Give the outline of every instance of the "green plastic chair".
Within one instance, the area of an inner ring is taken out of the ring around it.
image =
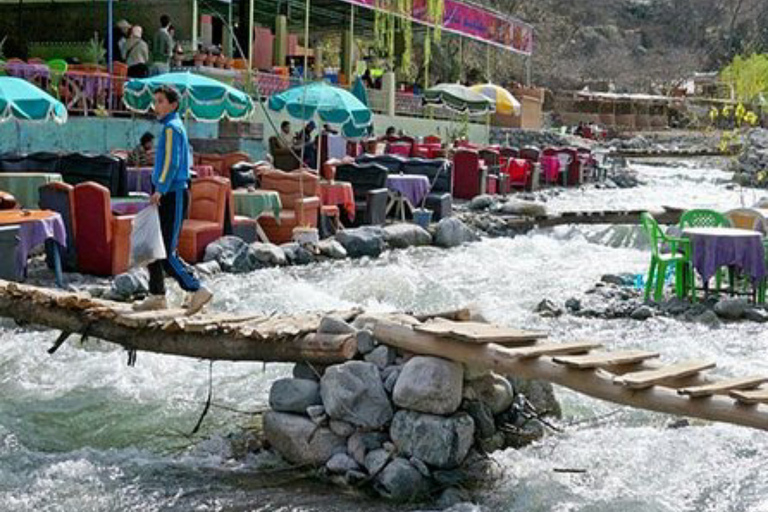
[[[53,59],[46,62],[50,72],[50,87],[55,96],[59,97],[59,85],[64,75],[68,70],[68,65],[66,61],[62,59]]]
[[[694,209],[684,212],[679,221],[679,226],[681,230],[688,228],[725,227],[731,227],[731,223],[725,215],[716,211],[707,209]],[[722,270],[718,269],[715,275],[716,290],[719,292],[721,290],[722,278]],[[734,276],[730,276],[732,282]]]
[[[662,231],[657,222],[648,212],[641,213],[641,224],[651,242],[651,260],[645,287],[645,300],[649,301],[651,290],[655,288],[654,299],[658,303],[663,299],[664,283],[667,269],[670,264],[675,264],[675,287],[677,297],[682,298],[687,297],[689,287],[693,282],[692,267],[690,263],[690,245],[688,239],[671,237],[667,235]],[[669,253],[662,252],[662,247],[666,246],[670,249]]]

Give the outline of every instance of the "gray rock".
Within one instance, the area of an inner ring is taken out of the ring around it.
[[[378,368],[372,363],[357,361],[351,361],[346,363],[329,367],[321,379],[321,396],[327,412],[332,419],[342,420],[364,428],[381,428],[391,420],[393,413],[392,407],[383,386]]]
[[[456,217],[448,217],[440,220],[437,225],[434,240],[435,245],[445,248],[450,248],[459,246],[465,243],[478,241],[479,237],[468,227]]]
[[[306,265],[315,261],[315,255],[300,244],[293,242],[289,243],[283,244],[280,247],[286,256],[288,263],[292,265]]]
[[[429,484],[422,474],[405,459],[401,458],[396,458],[389,463],[376,478],[375,489],[383,496],[394,501],[401,502],[414,501],[424,496],[429,490]]]
[[[563,310],[555,303],[549,299],[544,299],[537,305],[534,311],[543,317],[548,318],[555,318],[560,316],[563,314]]]
[[[390,460],[391,456],[385,449],[377,449],[369,452],[365,457],[364,466],[370,475],[377,475]]]
[[[347,441],[347,451],[359,464],[364,465],[366,455],[372,451],[382,449],[388,438],[386,434],[379,432],[356,432],[349,437]]]
[[[216,261],[224,272],[235,273],[248,273],[263,267],[257,258],[254,250],[248,244],[238,237],[229,235],[221,238],[210,244],[206,248],[204,261]]]
[[[508,379],[515,393],[524,395],[537,411],[542,415],[560,418],[562,414],[560,405],[556,398],[552,384],[542,381],[508,377]]]
[[[296,363],[293,368],[292,374],[294,378],[301,379],[311,380],[319,382],[320,379],[325,369],[325,367],[318,365],[312,365],[305,363]]]
[[[718,316],[713,310],[708,310],[693,318],[693,322],[701,324],[706,325],[713,327],[719,327],[721,324],[720,318]]]
[[[332,432],[339,436],[346,438],[353,434],[355,430],[354,426],[346,422],[337,420],[331,420],[329,423],[329,427]]]
[[[682,299],[677,297],[674,297],[666,301],[661,304],[661,308],[664,313],[668,315],[675,316],[681,315],[686,313],[691,307],[691,303],[686,299]]]
[[[492,436],[496,433],[496,428],[493,413],[489,406],[483,402],[478,400],[467,400],[462,409],[466,411],[474,421],[476,429],[476,435],[480,438],[488,438]]]
[[[358,487],[364,483],[368,480],[368,475],[361,471],[348,471],[345,475],[344,479],[347,485],[354,487]]]
[[[481,450],[486,453],[492,453],[496,451],[500,450],[504,448],[506,443],[506,435],[502,432],[497,432],[491,436],[486,438],[482,438],[478,440],[478,445]]]
[[[634,282],[634,277],[626,275],[606,274],[601,277],[601,282],[608,284],[613,284],[619,286],[631,286]]]
[[[440,509],[448,509],[457,505],[465,503],[468,501],[469,497],[468,493],[462,489],[455,487],[449,487],[442,492],[436,503],[437,507]]]
[[[346,440],[334,434],[327,428],[318,427],[306,417],[292,414],[270,411],[263,415],[263,425],[265,437],[272,447],[284,458],[294,464],[307,464],[320,467],[325,464],[335,453],[342,453],[346,446]]]
[[[314,405],[306,408],[306,413],[314,423],[319,424],[324,422],[327,418],[324,406],[320,405]]]
[[[416,457],[433,466],[444,469],[458,466],[465,458],[471,447],[475,430],[474,423],[469,415],[462,413],[449,417],[445,417],[405,410],[400,410],[395,414],[390,430],[390,435],[399,452],[410,457]]]
[[[412,466],[416,468],[424,477],[428,478],[431,476],[431,472],[425,463],[416,457],[412,457],[408,459]]]
[[[569,311],[573,312],[577,312],[581,310],[582,304],[581,306],[581,301],[576,298],[569,298],[565,303],[565,308]]]
[[[405,364],[393,390],[393,401],[399,407],[421,412],[436,414],[451,414],[456,411],[461,403],[464,371],[462,364],[435,357],[417,356],[412,358]]]
[[[768,322],[768,313],[763,309],[752,308],[748,308],[745,313],[744,318],[749,321],[760,323],[764,323]]]
[[[652,308],[646,305],[642,305],[634,309],[631,314],[630,317],[635,320],[643,321],[648,319],[652,317],[654,313]]]
[[[395,350],[385,345],[380,345],[372,351],[364,356],[365,361],[375,364],[380,370],[382,370],[394,362],[397,355]]]
[[[346,250],[340,243],[333,239],[327,239],[319,242],[318,247],[320,254],[329,258],[338,260],[347,258],[348,255]]]
[[[336,233],[335,238],[344,248],[351,258],[357,258],[365,256],[376,258],[385,250],[385,234],[383,229],[378,226],[364,226],[359,228],[345,229]]]
[[[533,217],[545,217],[547,214],[547,210],[545,206],[538,203],[526,201],[510,200],[500,206],[500,211],[506,214]]]
[[[222,272],[221,266],[219,264],[215,259],[210,261],[206,261],[196,264],[195,267],[198,272],[204,276],[209,277],[213,276]]]
[[[479,211],[487,209],[495,203],[493,197],[487,194],[483,194],[474,197],[468,204],[468,208],[473,211]]]
[[[479,378],[469,381],[465,383],[463,396],[468,400],[477,400],[485,404],[490,410],[493,415],[499,414],[509,408],[513,402],[514,397],[514,393],[512,385],[507,379],[494,373],[488,373]]]
[[[269,400],[269,404],[272,409],[279,412],[287,412],[291,413],[304,414],[309,406],[321,405],[319,389],[319,383],[309,380],[289,378],[284,378],[278,380],[273,383],[270,389]]]
[[[146,295],[149,291],[149,276],[145,267],[137,267],[117,276],[113,279],[111,289],[112,294],[124,299],[128,299],[138,295]]]
[[[362,329],[356,333],[357,348],[359,353],[363,355],[367,354],[374,350],[377,344],[372,332],[367,329]]]
[[[288,263],[287,257],[284,251],[279,247],[270,243],[261,243],[258,242],[251,244],[252,251],[258,261],[264,266],[282,266]]]
[[[352,334],[356,333],[356,329],[347,323],[342,319],[338,317],[330,315],[323,317],[318,328],[318,333],[338,335],[347,334]]]
[[[398,367],[389,367],[396,370],[389,373],[384,380],[384,388],[388,393],[392,393],[399,377],[401,373],[402,369]]]
[[[745,314],[749,306],[748,302],[744,299],[739,299],[727,298],[719,301],[714,307],[714,312],[720,317],[727,320],[740,320]]]
[[[426,246],[432,244],[432,237],[430,233],[420,226],[413,224],[398,223],[384,227],[385,241],[391,248],[404,249],[413,246]]]
[[[360,471],[360,466],[350,457],[344,453],[337,453],[330,458],[326,464],[326,467],[330,473],[339,474],[345,474],[349,471]]]

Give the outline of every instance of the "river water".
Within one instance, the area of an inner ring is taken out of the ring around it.
[[[70,342],[51,357],[46,352],[57,333],[19,328],[5,321],[0,331],[0,511],[227,510],[278,510],[283,511],[394,510],[388,503],[349,494],[276,467],[267,456],[234,458],[231,440],[253,421],[253,412],[264,408],[270,381],[290,373],[290,366],[275,364],[215,363],[212,368],[214,406],[197,435],[190,436],[208,392],[208,362],[140,353],[135,367],[126,367],[126,352],[98,342]],[[649,256],[636,229],[564,226],[511,239],[491,239],[451,251],[426,248],[388,253],[378,259],[257,272],[247,276],[222,276],[215,279],[216,309],[232,311],[297,311],[362,306],[369,309],[433,311],[474,304],[492,321],[512,326],[548,329],[556,340],[595,339],[610,347],[659,350],[665,359],[715,358],[721,375],[768,374],[768,333],[758,325],[743,324],[712,328],[659,318],[642,323],[629,320],[541,319],[531,311],[543,297],[561,301],[584,292],[606,272],[644,272]],[[494,454],[505,476],[479,495],[480,504],[497,511],[768,511],[768,435],[740,427],[695,422],[687,428],[669,428],[672,417],[615,406],[557,388],[564,409],[563,430],[528,448]],[[731,208],[757,199],[756,191],[727,190],[721,181],[730,177],[703,161],[671,165],[634,165],[646,185],[621,191],[570,190],[549,201],[552,210],[658,207],[662,205]],[[579,469],[583,473],[561,473],[555,469]]]

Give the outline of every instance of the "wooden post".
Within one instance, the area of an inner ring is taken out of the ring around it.
[[[524,359],[515,356],[513,350],[494,344],[473,344],[447,339],[416,331],[409,327],[386,319],[378,319],[374,329],[374,336],[385,344],[418,354],[433,355],[476,366],[485,367],[502,375],[510,375],[527,379],[545,380],[593,397],[620,404],[665,413],[693,417],[742,425],[768,431],[768,410],[763,406],[750,407],[742,405],[729,398],[720,396],[698,399],[691,399],[677,394],[676,390],[660,386],[641,391],[613,383],[604,372],[572,369],[553,362],[550,358]]]

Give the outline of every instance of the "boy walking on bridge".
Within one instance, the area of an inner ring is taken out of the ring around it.
[[[135,305],[134,309],[140,311],[158,310],[167,308],[164,279],[166,272],[177,281],[183,290],[191,293],[187,307],[187,314],[194,314],[204,307],[212,298],[212,293],[207,287],[203,286],[182,261],[177,252],[177,247],[183,221],[186,216],[189,204],[190,157],[191,153],[185,128],[177,112],[179,101],[178,93],[170,87],[161,87],[154,92],[154,109],[163,129],[158,141],[152,180],[154,192],[150,199],[151,204],[158,206],[162,233],[167,256],[166,260],[158,260],[148,266],[150,277],[149,289],[150,295],[141,302]]]

